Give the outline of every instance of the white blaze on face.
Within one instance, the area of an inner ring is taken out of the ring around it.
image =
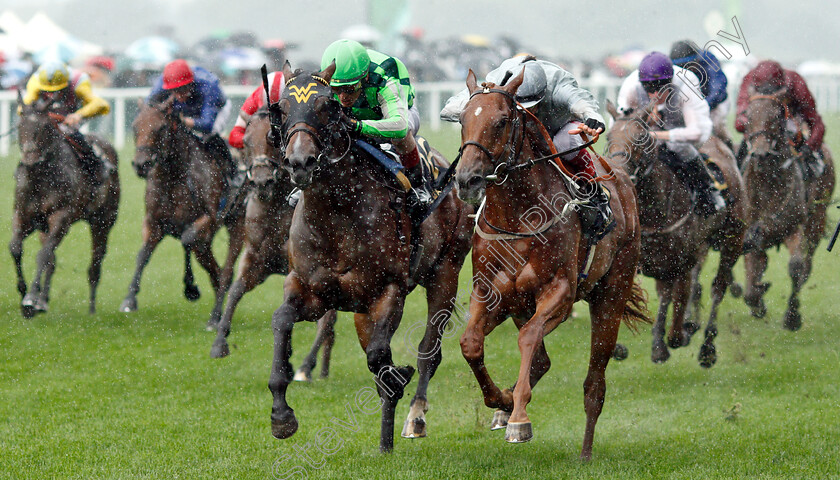
[[[479,116],[482,110],[482,107],[478,107],[475,111],[474,115],[477,117]]]

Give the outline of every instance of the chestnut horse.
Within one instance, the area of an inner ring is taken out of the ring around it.
[[[189,130],[171,108],[173,98],[151,105],[142,105],[133,125],[135,138],[136,154],[132,164],[138,176],[147,179],[145,197],[146,213],[143,220],[142,234],[143,244],[137,256],[135,272],[126,296],[120,307],[121,312],[137,311],[137,300],[142,272],[155,248],[167,234],[180,239],[185,251],[185,296],[191,301],[198,300],[199,292],[193,282],[190,255],[194,251],[197,260],[208,273],[216,296],[214,309],[207,327],[215,327],[220,317],[224,296],[230,284],[234,263],[242,246],[244,231],[244,215],[231,216],[226,220],[229,237],[226,263],[221,271],[211,249],[212,240],[222,224],[218,216],[220,200],[224,194],[226,185],[222,161],[202,144],[201,140]]]
[[[640,233],[634,188],[626,173],[619,168],[601,178],[612,193],[610,204],[617,226],[592,248],[583,236],[576,212],[576,183],[558,162],[530,162],[550,152],[537,123],[515,100],[514,94],[522,82],[524,71],[501,87],[487,82],[479,86],[471,69],[466,82],[471,97],[460,115],[462,146],[456,178],[459,186],[459,197],[472,203],[484,202],[478,212],[472,244],[473,282],[468,324],[461,338],[462,353],[475,374],[488,407],[496,409],[491,429],[506,427],[505,439],[514,444],[532,439],[532,428],[526,409],[533,388],[550,366],[543,338],[568,318],[574,303],[583,299],[589,303],[591,319],[591,350],[588,374],[584,382],[585,432],[580,458],[590,460],[595,426],[602,409],[606,391],[605,370],[613,352],[622,319],[633,329],[637,321],[647,321],[645,293],[634,279],[640,253]],[[518,344],[521,356],[519,372],[513,389],[500,390],[490,377],[484,362],[484,338],[509,316],[519,329]],[[604,173],[603,165],[598,165],[600,175]]]
[[[230,354],[226,338],[230,332],[232,318],[237,305],[245,294],[264,282],[270,274],[289,274],[287,246],[290,225],[294,208],[290,207],[287,199],[293,188],[288,178],[284,175],[278,150],[268,138],[270,126],[267,109],[259,109],[250,119],[246,127],[244,139],[244,160],[247,167],[247,176],[251,189],[246,205],[244,250],[236,279],[231,286],[223,315],[217,327],[217,337],[211,349],[211,357],[220,358]],[[318,334],[311,350],[296,374],[295,379],[311,381],[311,371],[315,366],[319,347],[323,344],[324,349],[321,370],[321,378],[328,377],[330,354],[334,339],[335,311],[331,310],[319,322]]]
[[[673,170],[660,159],[660,149],[665,148],[650,136],[649,118],[655,103],[632,115],[621,115],[609,100],[606,108],[616,121],[607,136],[609,159],[627,166],[637,190],[642,231],[641,273],[655,279],[659,300],[659,309],[652,331],[652,361],[657,364],[667,361],[670,355],[667,347],[676,348],[688,345],[691,336],[700,326],[692,321],[684,322],[690,300],[699,301],[699,295],[691,299],[692,286],[710,247],[720,250],[718,270],[712,284],[712,306],[699,355],[700,366],[707,368],[713,366],[717,358],[714,340],[717,334],[716,319],[720,302],[733,280],[732,270],[741,254],[745,223],[745,194],[742,179],[731,151],[720,138],[713,136],[700,149],[719,167],[723,175],[727,205],[725,209],[706,218],[694,212],[690,192]],[[673,316],[667,346],[664,338],[668,309],[673,302]]]
[[[286,399],[286,390],[293,377],[290,360],[292,328],[297,321],[314,321],[331,309],[354,312],[357,334],[381,398],[380,451],[393,450],[395,408],[415,370],[410,366],[394,367],[390,342],[402,318],[405,298],[418,284],[426,288],[428,315],[424,336],[418,350],[419,383],[401,435],[411,438],[426,436],[427,386],[441,360],[441,338],[454,306],[459,273],[469,248],[471,209],[449,192],[440,205],[419,227],[421,255],[413,277],[409,273],[412,227],[404,206],[405,193],[392,185],[380,164],[363,150],[355,147],[341,120],[341,110],[328,84],[336,65],[315,74],[297,71],[293,74],[288,62],[282,71],[288,82],[281,99],[282,137],[285,145],[284,168],[303,193],[293,215],[289,241],[290,272],[285,281],[284,302],[271,317],[276,340],[269,387],[273,395],[272,432],[276,438],[287,438],[295,433],[299,425]],[[446,163],[436,151],[435,159],[441,168]]]
[[[747,126],[743,136],[748,150],[742,166],[748,198],[747,218],[748,228],[744,243],[746,276],[745,300],[754,317],[763,317],[767,311],[762,296],[771,284],[761,282],[767,266],[766,250],[784,243],[790,253],[788,268],[792,283],[792,288],[783,322],[785,329],[798,330],[802,324],[798,295],[810,274],[813,256],[825,230],[827,203],[831,200],[835,184],[834,167],[829,148],[823,144],[822,152],[826,168],[821,176],[806,183],[793,141],[786,135],[786,123],[793,119],[785,101],[786,90],[782,89],[772,94],[751,94],[746,112]]]
[[[9,247],[16,268],[17,288],[22,298],[21,307],[23,317],[28,318],[47,311],[51,281],[55,266],[55,250],[75,222],[84,220],[91,226],[92,256],[88,274],[90,290],[89,313],[94,315],[96,307],[96,291],[100,278],[102,262],[106,253],[108,236],[117,218],[120,190],[118,173],[116,167],[97,185],[85,171],[75,151],[62,131],[62,118],[49,112],[49,104],[39,101],[32,105],[24,105],[19,93],[18,102],[21,112],[18,128],[18,141],[22,153],[20,163],[15,172],[15,197],[11,239]],[[22,270],[23,241],[36,230],[40,230],[42,247],[36,257],[37,268],[31,287],[27,290]],[[111,145],[98,137],[86,136],[93,148],[114,166],[118,164],[117,153]]]

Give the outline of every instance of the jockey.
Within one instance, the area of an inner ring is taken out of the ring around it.
[[[812,178],[820,176],[825,167],[822,157],[822,148],[825,126],[816,108],[815,101],[804,79],[795,71],[783,69],[779,63],[774,61],[762,61],[744,77],[738,94],[735,127],[738,132],[743,133],[747,125],[746,111],[751,97],[756,94],[770,94],[782,92],[781,98],[793,117],[797,117],[808,125],[810,136],[802,145],[797,146],[804,164],[806,176]],[[738,152],[739,163],[746,155],[747,149],[746,142],[742,142]],[[790,122],[788,127],[793,135],[797,132],[798,126]]]
[[[156,80],[147,99],[148,103],[165,101],[170,95],[174,95],[173,111],[179,114],[184,125],[195,132],[210,149],[217,152],[224,160],[222,167],[226,170],[225,174],[232,180],[236,172],[236,166],[224,141],[219,135],[224,130],[231,107],[230,101],[226,97],[219,84],[219,80],[215,75],[201,67],[190,67],[182,58],[171,62],[165,66],[162,76]]]
[[[700,88],[709,106],[714,134],[723,140],[732,148],[732,142],[726,127],[726,122],[731,106],[727,91],[728,80],[717,58],[709,50],[702,50],[693,42],[689,40],[684,40],[673,43],[670,54],[673,65],[683,68],[695,74],[700,81]]]
[[[502,85],[525,69],[523,80],[516,93],[516,100],[541,121],[552,138],[559,153],[585,144],[580,132],[594,139],[605,130],[604,118],[600,115],[597,102],[590,92],[579,87],[573,75],[555,64],[526,55],[518,55],[504,61],[498,67],[487,74],[486,80],[497,85]],[[600,213],[583,228],[587,233],[598,240],[615,226],[609,204],[609,197],[601,183],[595,183],[601,187],[588,192],[590,202]],[[597,176],[592,157],[585,148],[562,156],[563,160],[574,167],[584,184]],[[465,89],[449,99],[440,113],[441,118],[446,121],[457,122],[469,99],[469,91]]]
[[[110,107],[106,101],[93,93],[89,76],[83,72],[69,69],[63,62],[50,61],[45,63],[32,75],[27,83],[23,103],[28,106],[41,99],[48,101],[50,111],[64,116],[63,124],[70,128],[64,132],[78,150],[80,161],[94,183],[99,184],[114,166],[107,161],[100,159],[78,128],[83,119],[91,118],[109,113]]]
[[[651,129],[661,125],[663,130],[652,130],[648,133],[653,139],[665,143],[662,158],[674,171],[683,183],[697,194],[697,203],[694,209],[701,215],[708,216],[724,208],[726,203],[719,191],[714,187],[712,178],[705,166],[705,161],[697,149],[711,137],[712,127],[708,104],[695,88],[700,83],[694,74],[679,67],[674,67],[669,57],[659,52],[652,52],[643,58],[638,70],[631,72],[621,85],[617,100],[619,112],[629,112],[634,109],[644,108],[651,102],[655,102],[657,106],[653,113],[661,120],[657,122],[649,122]]]
[[[235,124],[229,135],[228,144],[238,150],[242,150],[244,146],[243,140],[247,124],[253,114],[266,104],[265,87],[261,86],[254,90],[246,100],[240,110]],[[271,96],[270,103],[277,103],[285,87],[285,80],[282,72],[277,71],[268,74],[269,91]]]
[[[384,139],[393,145],[406,171],[406,176],[414,187],[415,199],[419,205],[427,204],[432,198],[426,186],[426,180],[415,138],[420,126],[419,112],[414,102],[415,93],[405,65],[398,59],[370,49],[353,40],[341,39],[329,45],[322,56],[321,71],[335,62],[336,69],[330,82],[334,95],[349,116],[346,120],[351,130],[359,134]]]

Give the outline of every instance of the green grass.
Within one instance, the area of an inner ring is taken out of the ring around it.
[[[765,319],[752,319],[742,301],[727,296],[721,308],[718,365],[707,371],[697,365],[698,342],[674,352],[667,365],[651,364],[649,328],[634,336],[623,328],[619,339],[630,347],[630,359],[609,365],[607,400],[596,431],[593,462],[584,465],[578,461],[584,426],[582,387],[588,360],[589,327],[585,308],[546,339],[553,366],[536,389],[529,410],[535,433],[534,441],[521,445],[505,444],[502,433],[487,430],[492,412],[484,407],[475,381],[460,353],[456,333],[444,344],[444,361],[430,386],[429,438],[412,441],[397,439],[393,455],[378,454],[378,414],[364,415],[353,405],[356,393],[372,384],[349,314],[340,313],[330,380],[290,385],[288,398],[300,421],[300,431],[290,439],[278,442],[269,433],[270,394],[267,385],[272,349],[270,314],[282,301],[282,278],[276,275],[244,298],[234,319],[231,356],[220,361],[208,358],[213,335],[203,331],[212,297],[205,273],[196,271],[203,298],[194,304],[183,299],[181,248],[168,238],[155,253],[144,275],[137,314],[116,313],[131,277],[140,239],[143,183],[130,171],[131,148],[121,156],[123,195],[118,223],[112,233],[101,282],[97,316],[86,315],[89,233],[78,223],[59,248],[50,312],[27,321],[21,318],[10,255],[0,254],[0,326],[0,478],[268,479],[303,467],[306,478],[735,478],[837,478],[840,474],[840,378],[838,257],[821,247],[802,297],[804,326],[797,334],[782,330],[780,322],[789,288],[786,250],[772,254],[768,279],[774,283],[767,295],[769,313]],[[515,328],[509,321],[488,338],[487,364],[501,385],[513,383],[518,365]],[[0,241],[8,243],[15,157],[0,158]],[[298,364],[314,336],[313,324],[295,328],[293,362]],[[457,130],[446,129],[429,139],[451,159],[458,149]],[[423,291],[410,295],[403,324],[424,321]],[[339,435],[326,445],[335,452],[325,456],[309,447],[326,426]],[[412,363],[403,328],[396,334],[393,345],[398,363]],[[34,236],[25,243],[25,272],[31,280],[38,241]],[[356,413],[357,431],[348,431],[333,419],[347,420],[346,404]],[[460,299],[468,298],[469,265],[462,271]],[[829,135],[840,129],[840,117],[829,120]],[[702,280],[709,285],[713,261],[709,261]],[[397,422],[403,421],[409,404],[402,401]],[[656,306],[651,281],[643,282],[651,294],[651,308]],[[305,450],[314,452],[308,462],[298,455]],[[743,265],[739,262],[735,277],[743,280]],[[840,144],[829,136],[835,151],[840,153]],[[831,208],[831,228],[838,217]],[[407,389],[412,396],[416,380]]]

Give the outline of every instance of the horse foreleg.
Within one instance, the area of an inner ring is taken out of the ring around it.
[[[22,299],[26,296],[27,289],[22,269],[23,240],[34,230],[31,226],[27,225],[25,227],[18,214],[14,214],[12,224],[12,234],[9,245],[9,250],[15,264],[17,283],[17,289]],[[26,316],[26,311],[23,315]]]
[[[220,288],[220,268],[213,254],[210,242],[201,241],[194,244],[194,248],[195,256],[199,263],[204,269],[208,273],[211,284],[215,293],[215,304],[218,304],[224,295]],[[211,331],[216,329],[216,324],[207,323],[207,330]]]
[[[788,301],[788,307],[784,316],[783,325],[787,330],[795,331],[800,329],[802,324],[801,315],[799,311],[800,303],[798,297],[800,291],[810,275],[811,265],[811,259],[809,253],[808,242],[801,227],[800,227],[797,232],[785,239],[785,244],[789,251],[790,255],[788,267],[791,280],[791,294]]]
[[[229,236],[229,241],[226,259],[220,275],[220,284],[214,307],[208,320],[208,327],[216,329],[219,322],[224,304],[224,300],[232,281],[234,266],[244,244],[244,217],[240,217],[234,225],[228,228]]]
[[[474,289],[470,304],[468,323],[460,339],[460,343],[462,354],[472,370],[481,389],[485,405],[490,408],[502,411],[506,414],[499,414],[501,420],[506,424],[508,414],[513,410],[513,396],[510,390],[502,391],[494,382],[487,371],[484,361],[484,345],[485,337],[495,329],[506,318],[500,314],[498,308],[489,309],[477,296]],[[490,427],[492,428],[497,424],[494,422]]]
[[[674,349],[689,345],[688,344],[690,337],[684,330],[684,320],[688,304],[690,300],[691,280],[690,272],[686,272],[674,280],[672,293],[673,311],[671,326],[668,337],[668,346]]]
[[[193,302],[198,300],[200,297],[200,291],[198,287],[195,283],[191,259],[191,255],[192,251],[191,247],[184,246],[184,275],[183,279],[184,285],[184,294],[186,299]]]
[[[293,271],[286,278],[284,286],[284,302],[274,313],[272,317],[272,327],[274,335],[274,347],[270,378],[268,385],[273,397],[271,420],[272,435],[279,439],[284,439],[292,436],[298,428],[298,423],[293,410],[286,401],[286,390],[292,380],[293,370],[289,360],[292,353],[291,337],[294,324],[299,321],[311,321],[324,314],[326,309],[316,297],[304,295],[304,288]]]
[[[733,283],[733,276],[732,271],[740,255],[741,249],[741,242],[739,238],[734,237],[724,243],[721,249],[718,270],[712,284],[710,316],[704,332],[704,342],[701,346],[698,358],[701,367],[709,368],[715,364],[717,357],[714,342],[718,332],[716,324],[718,309],[727,289]]]
[[[664,341],[666,321],[672,298],[672,283],[657,279],[656,284],[657,293],[659,298],[659,303],[656,320],[652,328],[652,349],[651,358],[654,363],[664,363],[669,359],[670,355],[668,348]]]
[[[752,316],[758,318],[762,318],[766,313],[766,306],[763,300],[763,296],[769,287],[770,283],[761,283],[762,278],[767,266],[768,257],[764,251],[751,251],[745,255],[745,276],[746,290],[744,294],[744,301],[750,307]]]
[[[700,320],[702,293],[703,289],[699,280],[701,271],[705,260],[706,254],[701,257],[698,262],[691,271],[691,286],[690,291],[683,329],[688,337],[688,344],[691,338],[700,328]]]
[[[88,270],[88,277],[90,289],[89,306],[89,314],[93,315],[96,311],[96,294],[101,275],[101,267],[107,248],[107,243],[109,231],[113,224],[109,225],[101,225],[91,222],[91,232],[92,252],[91,263]]]
[[[42,247],[39,251],[36,258],[36,273],[28,292],[23,299],[22,304],[23,308],[34,308],[35,313],[46,312],[48,308],[47,304],[49,292],[48,288],[55,265],[55,250],[70,228],[70,211],[61,211],[53,214],[48,220],[48,233],[42,236]],[[42,292],[42,275],[44,284],[48,287]]]
[[[542,345],[544,336],[549,333],[564,320],[571,310],[574,299],[568,280],[564,278],[554,281],[540,297],[537,302],[535,315],[519,330],[518,345],[521,357],[519,373],[513,393],[514,407],[508,423],[505,435],[505,440],[512,443],[519,443],[528,441],[533,437],[531,423],[526,411],[527,406],[530,401],[532,389],[531,381],[533,361],[538,350]]]
[[[316,337],[309,352],[302,362],[301,366],[297,370],[294,377],[294,381],[303,381],[310,382],[312,379],[311,373],[317,363],[317,358],[320,348],[324,345],[324,349],[331,348],[334,340],[334,326],[337,316],[335,310],[331,310],[318,320]],[[324,371],[322,366],[322,378],[328,377],[328,365]],[[326,362],[329,361],[327,356]]]
[[[129,287],[128,292],[119,309],[120,312],[132,312],[137,310],[137,301],[136,297],[139,292],[142,273],[149,260],[152,253],[162,239],[162,231],[156,226],[152,226],[145,222],[143,229],[143,244],[137,256],[135,273]]]
[[[221,358],[229,355],[229,347],[226,339],[230,332],[235,309],[245,293],[249,292],[264,281],[268,277],[269,273],[266,267],[267,262],[249,249],[244,256],[239,268],[238,277],[229,290],[228,299],[223,315],[216,328],[217,336],[211,348],[210,357],[215,358]]]

